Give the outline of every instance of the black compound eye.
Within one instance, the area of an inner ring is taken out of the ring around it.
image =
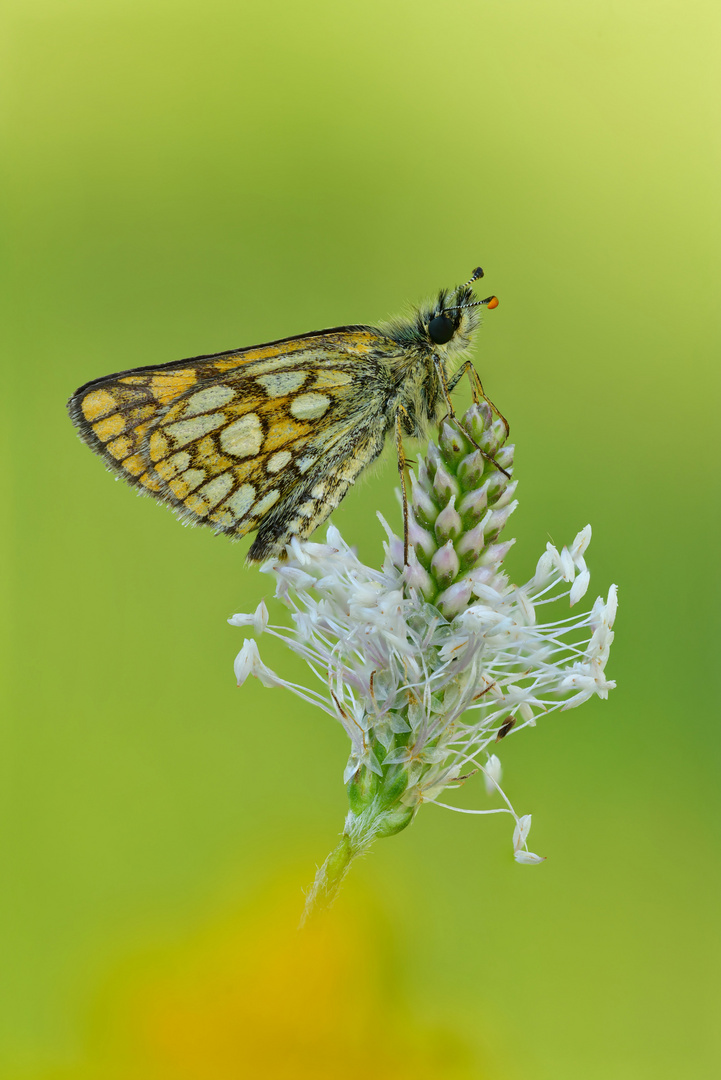
[[[453,321],[444,315],[440,315],[433,318],[428,325],[428,332],[432,341],[437,344],[446,344],[453,336],[455,331]]]

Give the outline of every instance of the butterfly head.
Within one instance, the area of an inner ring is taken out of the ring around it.
[[[484,276],[484,271],[479,266],[474,271],[469,281],[451,291],[441,290],[435,305],[420,313],[427,339],[432,346],[450,346],[452,351],[466,348],[473,332],[477,327],[479,322],[477,308],[484,306],[492,309],[498,305],[498,300],[494,295],[481,300],[476,299],[472,287],[473,283]]]

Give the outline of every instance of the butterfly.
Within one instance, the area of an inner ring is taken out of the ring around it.
[[[328,517],[363,470],[381,453],[388,433],[394,434],[403,491],[407,550],[407,503],[405,499],[403,437],[423,438],[430,424],[445,413],[454,416],[450,394],[464,374],[469,377],[475,400],[487,400],[479,376],[466,356],[479,322],[477,308],[498,306],[495,295],[476,301],[471,285],[484,275],[479,266],[465,285],[439,292],[436,299],[379,327],[354,325],[316,331],[265,344],[153,366],[136,368],[99,378],[78,388],[67,407],[80,436],[115,474],[172,508],[185,523],[204,524],[235,539],[258,530],[247,559],[252,562],[282,556],[291,538],[305,539]]]

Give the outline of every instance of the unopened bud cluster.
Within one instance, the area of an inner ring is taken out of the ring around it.
[[[494,418],[485,402],[466,412],[462,427],[447,420],[442,423],[438,444],[430,443],[425,460],[419,464],[418,474],[411,474],[412,495],[409,516],[409,541],[419,564],[411,571],[409,582],[449,620],[466,607],[473,593],[474,583],[491,583],[499,566],[513,542],[496,543],[500,534],[517,503],[513,498],[517,484],[510,479],[513,462],[513,446],[505,445],[506,429],[503,420]],[[396,543],[393,554],[397,566],[402,553]]]

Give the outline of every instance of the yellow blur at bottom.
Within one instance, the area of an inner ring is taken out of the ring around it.
[[[293,896],[293,902],[273,900],[207,927],[193,938],[136,959],[110,978],[94,1006],[86,1055],[76,1067],[34,1074],[33,1080],[232,1080],[257,1077],[263,1080],[360,1080],[371,1075],[377,1080],[486,1080],[501,1080],[498,1073],[480,1069],[475,1055],[455,1033],[412,1017],[392,973],[392,950],[386,931],[365,912],[342,905],[298,931],[298,891],[286,884],[277,895]]]

